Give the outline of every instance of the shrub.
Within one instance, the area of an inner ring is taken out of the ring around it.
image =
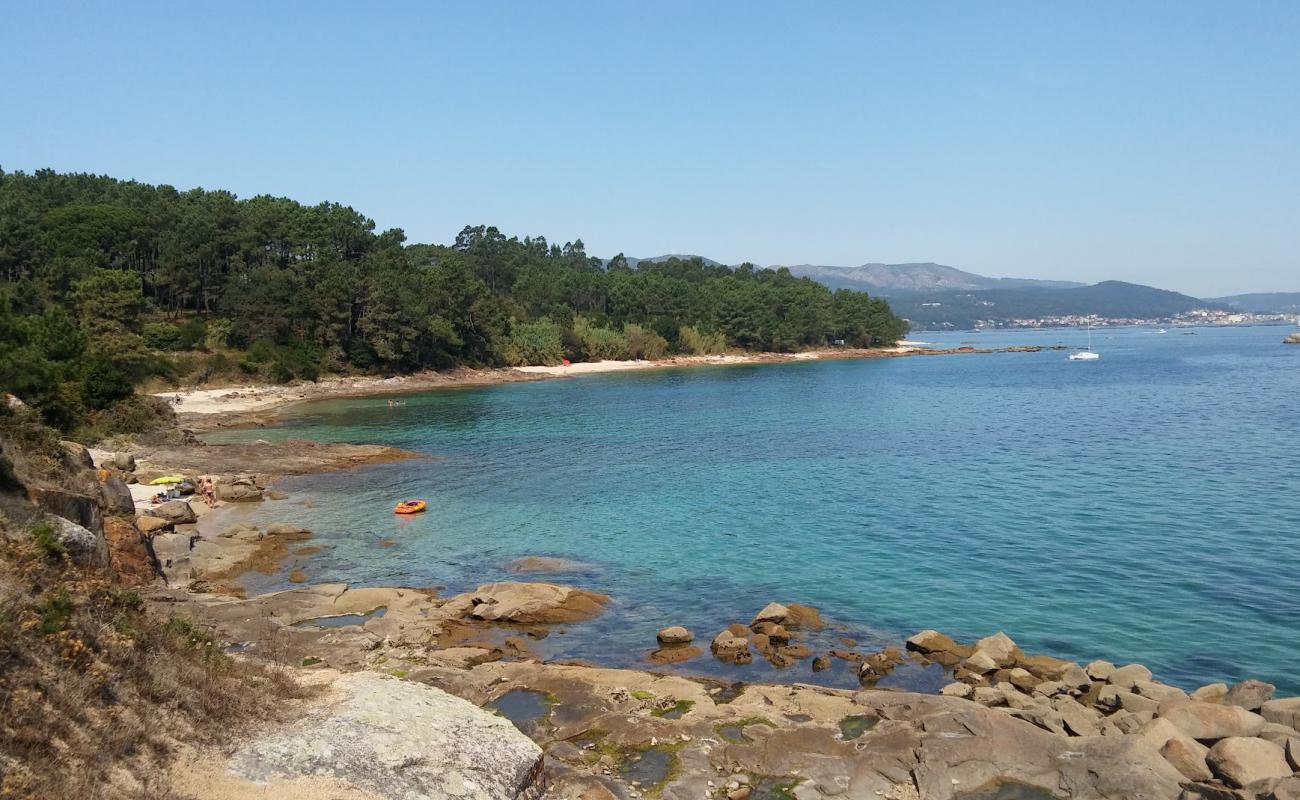
[[[145,323],[142,329],[142,335],[147,346],[153,350],[170,351],[176,351],[184,348],[184,339],[181,328],[173,324],[163,322]]]
[[[667,354],[668,343],[665,338],[652,331],[635,324],[625,324],[623,335],[626,341],[627,353],[634,358],[650,360],[663,358]]]
[[[628,343],[623,335],[611,329],[594,325],[589,319],[579,316],[574,319],[573,333],[581,342],[585,360],[592,361],[625,359],[629,357]]]
[[[50,561],[59,561],[67,556],[67,550],[65,546],[60,540],[54,526],[49,523],[41,523],[32,527],[29,531],[30,536],[40,552]]]
[[[228,346],[233,329],[233,325],[229,319],[223,318],[216,318],[204,324],[205,332],[203,343],[207,349],[216,349]]]
[[[101,355],[91,357],[82,374],[82,398],[87,406],[93,409],[102,409],[117,401],[130,396],[133,392],[133,381],[128,373],[110,359]]]
[[[546,317],[532,322],[515,323],[502,349],[502,358],[508,366],[551,365],[559,364],[563,357],[563,345],[560,327]]]
[[[48,635],[54,634],[67,629],[75,610],[75,605],[71,596],[66,589],[61,588],[47,594],[34,609],[41,619],[41,632]]]
[[[181,348],[188,350],[197,348],[205,344],[208,336],[207,324],[203,318],[195,317],[185,321],[179,328]]]
[[[721,332],[704,333],[691,326],[682,326],[679,331],[678,338],[678,351],[696,355],[712,355],[726,353],[726,338]]]

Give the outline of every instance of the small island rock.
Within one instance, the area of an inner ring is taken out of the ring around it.
[[[681,626],[672,626],[663,629],[658,632],[657,637],[658,642],[665,645],[674,645],[687,644],[693,641],[693,636],[689,630]]]

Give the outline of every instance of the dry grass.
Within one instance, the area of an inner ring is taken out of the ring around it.
[[[0,530],[0,798],[170,798],[163,766],[178,743],[198,745],[220,743],[245,724],[272,719],[287,700],[304,697],[309,692],[280,668],[234,660],[222,653],[208,632],[183,617],[164,618],[148,611],[138,593],[114,585],[106,575],[79,570],[33,536],[6,538]]]

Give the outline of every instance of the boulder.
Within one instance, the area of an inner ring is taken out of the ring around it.
[[[1264,717],[1236,706],[1206,703],[1188,699],[1161,703],[1158,710],[1159,716],[1174,724],[1188,737],[1202,741],[1236,737],[1254,737],[1260,733],[1265,723]]]
[[[218,482],[215,486],[215,496],[217,500],[229,502],[254,502],[263,500],[263,490],[250,482],[242,482],[230,483]]]
[[[1154,681],[1144,680],[1139,680],[1134,683],[1133,688],[1138,694],[1156,701],[1161,702],[1182,699],[1187,699],[1188,695],[1181,689]]]
[[[660,644],[671,645],[687,644],[693,641],[693,635],[685,628],[681,626],[672,626],[660,630],[657,635],[657,639]]]
[[[103,529],[103,514],[96,486],[93,479],[87,483],[94,495],[60,489],[27,486],[28,498],[44,511],[72,522],[98,535]]]
[[[1300,738],[1294,737],[1287,740],[1283,746],[1287,760],[1291,767],[1300,773]]]
[[[481,586],[470,596],[473,607],[468,614],[472,617],[483,620],[524,623],[562,623],[590,619],[600,614],[610,598],[601,594],[549,583],[501,582]]]
[[[63,439],[60,443],[64,451],[62,459],[64,465],[70,470],[76,472],[91,470],[95,468],[93,459],[88,448],[81,444]]]
[[[1110,683],[1122,689],[1132,689],[1138,681],[1150,681],[1153,677],[1151,671],[1142,664],[1130,664],[1115,669],[1108,678]]]
[[[1161,755],[1190,781],[1210,781],[1213,776],[1207,764],[1208,748],[1192,739],[1180,735],[1172,737],[1160,748]]]
[[[1215,683],[1200,687],[1191,693],[1190,697],[1196,701],[1217,703],[1222,702],[1228,691],[1227,685],[1223,683]]]
[[[542,750],[508,720],[430,686],[383,676],[370,672],[355,672],[335,679],[330,704],[312,711],[298,721],[253,738],[235,751],[226,768],[231,774],[258,783],[314,777],[331,777],[355,791],[386,798],[458,798],[465,800],[520,797],[540,773]],[[274,786],[265,790],[268,796],[277,796]]]
[[[1272,781],[1265,784],[1268,788],[1263,790],[1258,796],[1260,800],[1300,800],[1300,775],[1293,776]]]
[[[164,530],[171,527],[172,523],[164,518],[148,515],[141,515],[136,518],[136,526],[141,533],[149,534]]]
[[[949,637],[934,630],[925,630],[916,634],[907,640],[905,645],[907,650],[927,655],[934,653],[951,652],[957,648],[957,643]]]
[[[55,535],[59,543],[66,549],[69,559],[80,566],[93,567],[102,567],[108,564],[108,552],[104,538],[76,523],[58,516],[51,516],[46,519],[55,529]]]
[[[1258,736],[1265,739],[1284,746],[1286,741],[1291,738],[1300,738],[1300,733],[1288,726],[1270,722],[1266,722]]]
[[[751,623],[751,627],[757,626],[761,622],[783,623],[790,614],[789,608],[784,605],[773,602],[764,607],[754,618]]]
[[[974,692],[974,688],[967,684],[959,682],[955,682],[946,685],[940,689],[940,694],[946,696],[964,698],[968,698],[972,696]]]
[[[1003,632],[981,639],[974,644],[975,652],[982,652],[989,656],[998,666],[1003,667],[1014,664],[1018,655],[1018,648],[1015,642]]]
[[[1148,697],[1140,695],[1134,692],[1122,691],[1117,691],[1117,699],[1121,709],[1138,714],[1155,714],[1159,707],[1159,702]]]
[[[1300,730],[1300,696],[1281,699],[1271,700],[1263,704],[1259,713],[1269,722],[1288,726],[1294,729]]]
[[[1042,680],[1057,680],[1070,665],[1078,668],[1076,664],[1066,660],[1044,655],[1021,655],[1018,659],[1016,665],[1029,671]]]
[[[1290,776],[1292,771],[1280,746],[1258,738],[1233,736],[1223,739],[1210,748],[1206,759],[1211,772],[1229,785],[1240,788],[1257,781]]]
[[[99,486],[100,501],[106,511],[121,514],[135,514],[135,503],[129,487],[121,478],[110,475]]]
[[[1056,679],[1072,689],[1078,689],[1085,692],[1092,680],[1082,667],[1072,661],[1061,670],[1061,674]]]
[[[1159,750],[1172,738],[1187,738],[1184,732],[1168,720],[1163,718],[1154,718],[1142,726],[1135,735],[1144,740],[1154,748]]]
[[[113,468],[123,472],[133,472],[136,468],[136,464],[134,456],[129,453],[121,452],[116,452],[107,461]]]
[[[105,539],[108,561],[119,582],[131,586],[138,586],[150,583],[161,575],[144,538],[131,519],[120,516],[112,516],[105,519]]]
[[[979,674],[987,674],[995,671],[999,667],[994,660],[987,652],[978,650],[961,662],[961,666],[974,673]]]
[[[1006,678],[1012,685],[1021,690],[1026,692],[1030,691],[1041,682],[1028,671],[1022,668],[1017,667],[1009,670]]]
[[[1115,670],[1115,665],[1110,662],[1101,660],[1097,660],[1090,663],[1084,668],[1089,677],[1098,681],[1108,681]]]
[[[1085,707],[1076,700],[1068,696],[1059,696],[1052,699],[1052,706],[1059,716],[1061,721],[1068,732],[1075,736],[1093,736],[1099,734],[1098,715],[1093,711]]]
[[[158,505],[150,509],[149,515],[167,520],[170,524],[189,524],[197,521],[196,513],[187,501],[179,500],[171,500]]]
[[[1294,333],[1287,336],[1283,341],[1286,344],[1300,344],[1300,333]]]
[[[976,702],[986,706],[995,707],[993,706],[1005,705],[1006,699],[1002,692],[993,687],[974,687],[972,699]]]
[[[821,655],[813,659],[811,666],[813,672],[820,672],[830,668],[832,663],[829,655]]]
[[[1234,684],[1227,692],[1222,702],[1244,708],[1251,711],[1256,711],[1273,698],[1276,688],[1273,684],[1251,679]]]
[[[723,631],[711,642],[711,650],[714,656],[720,660],[727,661],[738,664],[745,664],[752,662],[752,655],[749,648],[749,642],[746,638],[734,636],[728,631]]]

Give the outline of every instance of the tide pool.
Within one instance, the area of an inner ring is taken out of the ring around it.
[[[254,522],[293,521],[312,528],[325,551],[300,561],[310,580],[372,585],[437,585],[453,592],[504,579],[554,580],[610,593],[615,602],[605,617],[553,634],[538,645],[544,655],[642,667],[659,627],[685,624],[703,645],[728,622],[746,622],[768,601],[811,603],[837,624],[817,644],[847,635],[865,649],[932,627],[966,641],[1004,629],[1028,652],[1148,664],[1160,679],[1185,686],[1254,676],[1300,694],[1300,486],[1300,347],[1282,345],[1286,329],[1094,330],[1098,362],[1069,362],[1062,351],[662,370],[418,394],[391,409],[385,397],[317,402],[295,408],[281,427],[225,433],[213,440],[302,438],[387,444],[426,453],[430,458],[281,482],[291,499],[228,513]],[[806,663],[780,672],[762,662],[743,668],[718,666],[707,656],[672,669],[749,678],[853,683],[844,665],[814,678]],[[916,334],[939,345],[1082,344],[1084,331]],[[525,554],[560,556],[582,564],[574,573],[516,576],[503,565]],[[427,498],[429,512],[407,519],[391,513],[396,500]],[[908,669],[896,684],[928,688],[943,680],[928,670]],[[290,586],[282,573],[248,583],[255,592]]]

